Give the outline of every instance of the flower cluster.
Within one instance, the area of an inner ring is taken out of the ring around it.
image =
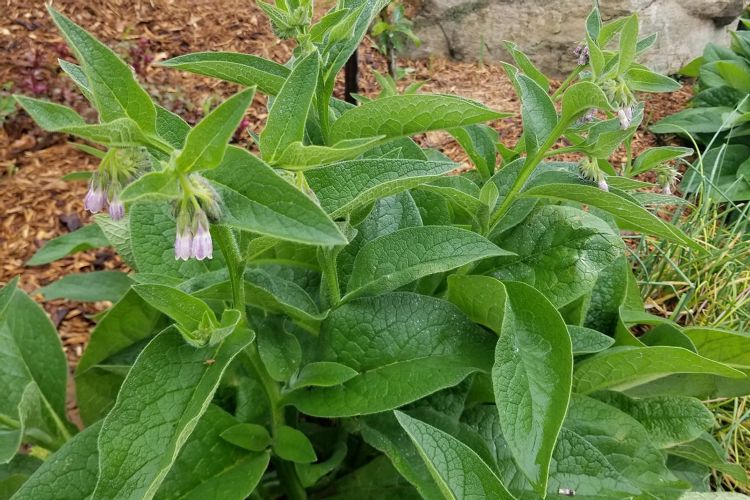
[[[218,193],[212,188],[208,182],[197,174],[182,179],[182,199],[178,202],[176,220],[175,258],[179,260],[194,258],[200,261],[213,258],[213,244],[210,232],[210,225],[209,218],[216,220],[221,216],[221,212]]]
[[[599,167],[595,159],[587,157],[580,161],[579,166],[580,173],[583,178],[590,181],[596,182],[599,188],[603,191],[609,191],[609,187],[606,181],[606,176]]]
[[[662,163],[653,170],[656,173],[657,181],[662,190],[663,194],[668,195],[672,194],[671,186],[676,182],[679,176],[679,172],[673,166]]]
[[[572,51],[577,58],[577,62],[579,66],[584,66],[589,63],[590,55],[589,47],[585,44],[580,44]]]
[[[98,213],[107,205],[110,216],[113,220],[119,220],[123,218],[125,213],[125,208],[120,196],[124,186],[140,175],[150,167],[150,161],[147,153],[142,148],[129,148],[123,149],[113,148],[108,151],[102,159],[98,168],[92,175],[89,185],[89,189],[84,199],[84,208],[93,213]]]

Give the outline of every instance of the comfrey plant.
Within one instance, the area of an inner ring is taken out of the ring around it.
[[[81,432],[66,419],[66,362],[54,328],[39,307],[12,283],[0,290],[0,378],[6,391],[0,407],[0,482],[18,498],[257,498],[540,498],[567,494],[587,498],[676,498],[689,490],[705,491],[712,466],[745,481],[743,469],[728,463],[709,433],[714,419],[700,399],[750,393],[750,340],[745,334],[682,326],[644,312],[619,231],[637,231],[702,252],[704,247],[644,208],[658,194],[637,192],[648,184],[617,174],[606,158],[631,136],[644,115],[634,91],[671,89],[675,83],[633,62],[654,38],[639,39],[637,17],[602,23],[596,8],[587,21],[588,57],[552,95],[547,80],[516,47],[509,45],[518,67],[506,67],[522,102],[523,138],[513,149],[497,142],[497,134],[483,123],[508,116],[458,96],[421,94],[391,95],[352,106],[331,97],[335,79],[384,2],[344,1],[311,26],[308,2],[265,5],[278,31],[299,43],[286,66],[251,55],[215,52],[179,56],[163,66],[224,79],[245,87],[192,127],[152,101],[115,54],[57,11],[49,10],[79,63],[60,62],[99,112],[99,123],[87,123],[70,108],[21,96],[16,98],[41,126],[103,145],[107,152],[82,147],[103,158],[86,205],[96,211],[108,201],[113,215],[96,215],[94,224],[48,243],[29,263],[38,265],[81,249],[111,244],[134,271],[128,274],[104,272],[68,277],[39,291],[45,295],[114,300],[114,306],[100,318],[74,374],[78,408],[85,429]],[[269,94],[269,116],[257,140],[259,155],[227,144],[257,90]],[[450,131],[467,152],[476,169],[461,175],[449,175],[458,165],[436,151],[422,148],[408,137],[438,128]],[[626,167],[630,176],[685,152],[652,148]],[[582,164],[547,161],[562,151],[582,154]]]

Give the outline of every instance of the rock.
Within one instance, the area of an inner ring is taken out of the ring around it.
[[[561,0],[551,3],[546,0],[422,0],[414,20],[414,28],[423,44],[410,55],[421,58],[430,54],[444,55],[460,60],[481,60],[485,62],[508,61],[509,57],[503,46],[503,40],[513,41],[544,71],[554,76],[564,75],[576,65],[573,50],[584,38],[584,24],[591,7],[591,0]],[[657,43],[639,60],[656,71],[674,73],[685,64],[701,54],[706,43],[729,44],[729,30],[734,28],[745,4],[745,0],[599,0],[604,21],[637,12],[640,18],[642,36],[657,32]]]

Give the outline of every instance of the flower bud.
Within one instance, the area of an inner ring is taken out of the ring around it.
[[[112,220],[116,221],[120,220],[124,217],[125,211],[124,205],[119,196],[119,194],[115,194],[112,198],[109,203],[109,213]]]
[[[607,192],[609,191],[609,188],[605,178],[603,177],[598,180],[598,186],[600,190]]]

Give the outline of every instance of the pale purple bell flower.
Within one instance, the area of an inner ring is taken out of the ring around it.
[[[599,179],[598,184],[599,189],[606,192],[609,192],[609,188],[607,183],[605,179],[603,177]]]
[[[111,218],[115,221],[121,220],[124,217],[125,211],[124,205],[119,196],[120,195],[114,195],[110,201],[108,210]]]
[[[662,191],[664,195],[672,195],[672,191],[669,182],[662,187]]]
[[[193,242],[192,236],[189,231],[189,230],[185,229],[177,232],[175,242],[175,259],[187,261],[191,256],[191,250]]]
[[[103,209],[106,203],[106,192],[100,187],[94,187],[92,183],[84,199],[84,208],[92,213],[98,213]]]
[[[630,127],[632,120],[632,107],[618,108],[617,115],[620,122],[621,129],[626,129]]]
[[[201,261],[207,258],[212,259],[213,249],[211,236],[207,226],[201,223],[199,223],[193,236],[191,249],[192,256]]]

